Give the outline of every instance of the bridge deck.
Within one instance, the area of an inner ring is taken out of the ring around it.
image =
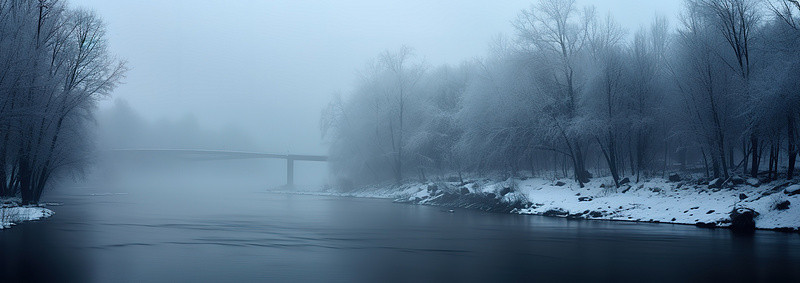
[[[167,157],[194,160],[219,160],[242,159],[285,159],[287,163],[286,170],[286,178],[287,186],[293,186],[294,182],[294,161],[318,161],[323,162],[328,160],[328,156],[314,155],[278,154],[266,153],[217,150],[176,149],[117,149],[110,152],[117,154],[162,158]]]
[[[115,149],[110,152],[124,154],[160,156],[169,156],[181,158],[195,159],[212,160],[237,159],[282,159],[300,161],[318,161],[323,162],[328,160],[328,156],[316,155],[277,154],[269,153],[250,152],[238,151],[214,150],[178,149]]]

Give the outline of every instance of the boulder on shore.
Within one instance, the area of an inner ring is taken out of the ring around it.
[[[759,187],[761,184],[760,180],[755,178],[749,178],[746,180],[746,184],[755,187]]]
[[[543,216],[554,217],[563,217],[568,215],[568,212],[560,208],[556,208],[554,209],[550,209],[545,212],[542,214]]]
[[[752,232],[756,230],[754,218],[759,214],[750,208],[740,207],[738,208],[734,208],[730,213],[731,224],[730,229],[736,232]]]
[[[789,207],[791,203],[789,200],[785,200],[774,204],[773,209],[776,210],[787,210]]]
[[[708,184],[708,188],[710,189],[717,188],[721,188],[724,182],[725,181],[720,178],[718,178],[711,180]]]
[[[701,228],[715,228],[717,227],[716,223],[712,222],[707,223],[703,222],[699,222],[695,223],[695,226]]]
[[[679,182],[681,181],[681,177],[676,173],[671,173],[668,178],[669,181],[672,182]]]
[[[797,184],[789,186],[783,190],[786,195],[792,196],[798,194],[800,194],[800,184]]]

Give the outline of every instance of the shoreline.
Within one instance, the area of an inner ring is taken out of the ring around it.
[[[40,220],[48,218],[54,215],[54,211],[44,207],[44,204],[34,205],[20,205],[19,198],[11,198],[7,199],[0,199],[0,230],[8,229],[23,222]]]
[[[734,184],[720,185],[718,181],[712,180],[710,186],[704,180],[672,181],[656,178],[615,188],[610,178],[595,178],[582,189],[572,180],[553,180],[534,178],[510,178],[502,181],[487,179],[467,180],[463,182],[414,182],[401,185],[370,186],[347,192],[325,191],[327,195],[363,198],[391,199],[398,203],[478,210],[501,213],[545,216],[581,220],[595,220],[689,225],[701,228],[720,228],[740,230],[737,221],[731,218],[740,216],[738,212],[751,212],[751,228],[746,230],[759,230],[792,233],[800,233],[800,184],[790,181],[774,181],[763,184],[752,179],[738,181]]]

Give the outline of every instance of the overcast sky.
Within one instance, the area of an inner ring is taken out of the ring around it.
[[[511,22],[521,10],[530,6],[533,1],[454,1],[407,0],[377,1],[285,1],[121,0],[71,0],[73,4],[97,11],[107,23],[112,51],[129,62],[130,70],[124,84],[115,91],[114,97],[125,99],[146,118],[152,121],[163,118],[177,119],[192,113],[203,127],[218,128],[233,125],[247,131],[261,143],[264,151],[297,153],[301,154],[324,153],[318,124],[320,112],[335,92],[347,92],[355,81],[358,69],[382,51],[408,44],[430,65],[453,64],[485,54],[490,40],[498,34],[514,34]],[[650,23],[653,16],[658,13],[673,19],[680,9],[681,0],[650,1],[632,0],[583,1],[579,4],[593,3],[601,14],[611,12],[622,25],[631,30]]]

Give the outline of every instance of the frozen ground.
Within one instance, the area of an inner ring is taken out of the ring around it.
[[[467,181],[463,184],[458,182],[439,182],[413,183],[400,186],[390,186],[366,188],[343,194],[349,196],[364,197],[392,198],[402,202],[472,208],[516,213],[587,219],[658,222],[725,227],[730,225],[730,212],[735,208],[750,208],[758,213],[754,220],[758,229],[788,229],[797,230],[800,226],[800,184],[784,181],[775,181],[763,184],[754,179],[730,181],[718,187],[705,181],[682,181],[672,182],[659,178],[637,183],[629,183],[615,189],[611,178],[595,178],[582,189],[572,180],[533,179],[509,179],[504,181],[480,180]]]
[[[51,210],[40,206],[20,206],[18,199],[0,199],[0,204],[2,205],[0,208],[0,230],[11,227],[11,226],[24,221],[30,221],[50,217],[55,213]]]

